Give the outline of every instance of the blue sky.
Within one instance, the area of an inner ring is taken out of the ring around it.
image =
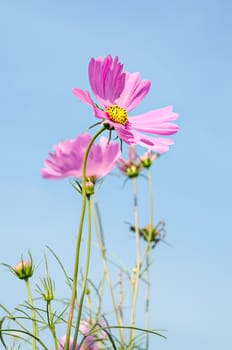
[[[171,246],[160,245],[154,253],[152,316],[153,327],[166,329],[167,340],[152,338],[153,349],[166,350],[173,349],[184,350],[229,348],[232,344],[230,328],[232,311],[231,250],[231,148],[230,144],[232,123],[230,110],[232,71],[231,19],[232,3],[228,1],[176,1],[127,1],[119,3],[104,1],[15,1],[9,0],[0,3],[0,39],[1,45],[0,66],[1,167],[0,196],[1,216],[0,224],[1,236],[0,260],[12,264],[30,249],[37,262],[41,259],[45,245],[51,246],[66,264],[68,270],[72,270],[72,258],[80,201],[71,188],[68,181],[46,181],[40,178],[39,170],[53,145],[62,139],[73,138],[95,122],[88,106],[83,105],[70,93],[73,87],[88,88],[87,67],[90,58],[109,54],[118,56],[128,72],[139,71],[142,78],[151,80],[152,84],[150,92],[136,110],[135,114],[171,104],[179,115],[180,132],[174,136],[175,144],[170,151],[159,159],[153,169],[157,220],[164,219],[167,224],[167,239]],[[99,194],[99,198],[107,233],[107,243],[119,256],[123,238],[123,254],[127,256],[131,249],[132,241],[124,222],[132,219],[130,188],[129,182],[123,189],[123,178],[109,176]],[[0,276],[1,284],[5,286],[1,291],[0,302],[12,307],[23,298],[23,290],[16,280],[1,269]],[[62,284],[59,269],[52,265],[54,277]],[[146,214],[145,209],[141,214],[141,223]],[[141,190],[145,182],[141,179]]]

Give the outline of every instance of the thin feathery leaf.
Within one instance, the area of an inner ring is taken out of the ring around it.
[[[51,255],[53,255],[60,266],[65,276],[66,280],[67,283],[70,288],[72,289],[72,286],[71,279],[68,275],[64,267],[64,266],[58,257],[52,249],[48,246],[45,247],[53,254]]]

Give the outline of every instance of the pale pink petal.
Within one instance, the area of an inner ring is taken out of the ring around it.
[[[86,336],[86,337],[83,342],[80,348],[80,350],[98,350],[98,346],[96,340],[96,338],[92,335],[87,335],[89,332],[91,327],[90,326],[88,321],[83,320],[80,324],[79,329],[82,334]]]
[[[137,158],[136,151],[134,146],[129,146],[128,149],[128,160],[131,162],[135,162]]]
[[[50,153],[50,158],[44,161],[44,168],[40,170],[43,178],[50,179],[61,179],[67,177],[73,177],[82,178],[82,165],[87,146],[91,139],[91,135],[87,134],[78,136],[75,140],[62,141],[54,147],[55,151],[54,153]],[[92,144],[87,161],[86,176],[95,179],[104,176],[111,171],[120,155],[119,144],[115,143],[108,143],[107,138],[102,137],[100,140],[100,144]]]
[[[56,172],[52,169],[51,168],[49,169],[44,169],[46,168],[42,169],[41,168],[40,173],[43,178],[50,179],[61,179],[62,177],[62,175],[60,173]]]
[[[87,162],[86,175],[88,177],[92,176],[94,178],[98,176],[99,172],[101,171],[101,167],[102,163],[103,153],[99,145],[93,145],[91,148],[88,158]]]
[[[109,119],[108,114],[104,111],[100,109],[96,106],[94,106],[93,109],[94,116],[97,118],[105,120],[105,119]]]
[[[59,350],[63,350],[65,345],[66,336],[63,336],[60,340],[59,342],[58,349]],[[72,350],[73,346],[73,339],[71,336],[70,338],[68,350]],[[75,350],[78,350],[78,345],[76,345],[75,348]]]
[[[78,99],[84,103],[89,105],[93,107],[94,105],[95,107],[95,104],[91,98],[89,93],[88,91],[77,88],[73,88],[72,91],[72,92]]]
[[[172,111],[172,106],[167,107],[163,108],[144,113],[138,116],[132,117],[129,118],[132,128],[144,132],[161,135],[170,135],[175,133],[179,130],[178,126],[170,121],[177,119],[178,115]]]
[[[90,325],[88,321],[84,320],[83,319],[80,323],[79,328],[80,332],[84,335],[85,335],[89,332],[90,328]]]
[[[136,138],[134,136],[134,131],[131,129],[127,128],[124,126],[120,124],[116,124],[116,122],[114,126],[116,132],[120,139],[129,145],[135,145],[137,142]]]
[[[173,107],[171,106],[167,106],[165,107],[147,112],[142,114],[143,116],[143,123],[145,124],[150,122],[152,118],[159,122],[170,121],[175,120],[178,118],[178,114],[174,112],[173,111]],[[140,120],[140,115],[139,116],[135,116],[134,115],[133,120]]]
[[[110,147],[108,146],[105,151],[104,155],[104,159],[102,163],[103,164],[101,174],[101,176],[105,176],[107,173],[111,172],[115,165],[121,154],[121,152],[118,144],[112,144],[112,146]]]
[[[120,158],[117,163],[117,165],[120,170],[125,173],[128,166],[128,162],[122,158]]]
[[[146,80],[140,80],[140,74],[136,72],[137,73],[132,73],[126,72],[126,79],[124,88],[117,102],[118,105],[126,109],[128,113],[138,105],[148,92],[150,88],[150,81]]]
[[[150,136],[145,135],[134,131],[134,137],[136,138],[137,142],[137,144],[141,145],[143,147],[149,148],[150,150],[155,151],[159,153],[163,153],[169,150],[169,146],[174,143],[173,142],[171,139],[162,138],[158,138]]]
[[[115,101],[120,95],[124,87],[125,81],[125,73],[122,73],[123,65],[118,62],[118,57],[116,56],[113,61],[112,56],[108,55],[105,59],[101,58],[94,59],[92,58],[89,64],[88,70],[90,86],[97,100],[105,107],[115,103]]]
[[[109,143],[109,139],[105,138],[107,137],[102,136],[103,137],[100,137],[99,144],[101,147],[103,151],[104,149],[104,152],[107,147]]]
[[[104,118],[106,113],[98,108],[94,102],[91,98],[88,91],[85,91],[77,88],[73,88],[75,89],[72,89],[73,94],[80,100],[86,104],[90,105],[93,109],[94,114],[96,118],[102,119]]]
[[[81,346],[80,345],[80,350],[98,350],[99,348],[96,341],[95,337],[92,335],[88,335],[84,340]]]
[[[87,162],[87,168],[86,173],[87,177],[92,177],[96,178],[104,176],[112,170],[121,153],[119,147],[119,145],[114,143],[108,143],[108,139],[104,137],[101,137],[99,145],[93,145],[90,152]]]

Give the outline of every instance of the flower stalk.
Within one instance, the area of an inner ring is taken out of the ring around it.
[[[145,253],[146,255],[146,267],[145,272],[146,270],[145,277],[146,287],[145,308],[145,325],[146,329],[149,329],[149,318],[150,296],[150,276],[149,269],[151,262],[150,263],[151,247],[152,232],[154,225],[154,210],[155,212],[154,194],[153,185],[151,171],[150,165],[148,168],[147,166],[148,180],[149,195],[150,201],[150,230]],[[146,349],[150,349],[149,348],[150,335],[148,331],[146,334]]]
[[[53,315],[51,307],[51,301],[47,301],[47,309],[48,325],[52,335],[54,343],[55,349],[56,350],[58,350],[58,346],[56,333],[56,329],[55,325],[53,321]]]
[[[106,253],[106,250],[104,238],[102,222],[100,212],[99,210],[97,201],[95,195],[94,202],[94,216],[93,216],[95,224],[95,228],[98,242],[99,249],[101,254],[104,273],[105,274],[110,293],[111,299],[112,304],[118,328],[120,343],[122,350],[125,343],[124,338],[123,326],[123,322],[122,317],[121,317],[119,308],[117,306],[114,294],[113,287],[110,275],[108,268]]]
[[[88,225],[87,244],[87,252],[86,257],[85,268],[83,278],[81,295],[79,305],[79,310],[77,315],[77,319],[75,329],[73,340],[73,343],[72,350],[75,350],[75,346],[76,346],[79,329],[81,318],[82,309],[85,295],[89,268],[90,259],[91,245],[91,201],[90,196],[87,196],[88,210]]]
[[[75,303],[76,297],[77,279],[78,277],[79,263],[80,249],[82,234],[84,219],[86,207],[86,185],[85,187],[86,179],[86,175],[87,159],[92,145],[98,136],[106,129],[104,125],[93,137],[89,143],[85,152],[83,160],[82,171],[82,204],[78,232],[76,246],[74,265],[72,292],[70,303],[70,306],[67,326],[66,337],[65,345],[64,350],[68,350],[71,331]],[[81,305],[78,312],[80,315],[76,327],[79,327],[80,320],[82,309]],[[78,330],[77,335],[78,337]]]
[[[32,350],[36,350],[36,345],[38,332],[37,327],[36,317],[36,313],[34,308],[32,295],[30,285],[28,277],[27,279],[26,277],[25,281],[27,292],[29,304],[31,308],[32,322],[32,331],[33,335],[32,346]]]
[[[128,349],[133,350],[134,346],[135,330],[134,331],[135,322],[136,304],[138,292],[139,285],[140,267],[141,264],[140,259],[140,245],[139,228],[138,207],[138,201],[137,184],[137,180],[136,178],[132,178],[133,183],[133,187],[134,209],[134,216],[135,232],[136,254],[136,264],[135,271],[132,272],[132,300],[131,305],[130,324],[129,345]]]

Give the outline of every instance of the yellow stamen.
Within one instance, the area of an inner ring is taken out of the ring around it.
[[[106,110],[107,113],[110,119],[111,120],[116,123],[118,123],[124,125],[126,124],[128,120],[128,116],[126,110],[121,107],[120,107],[116,105],[110,105]]]

